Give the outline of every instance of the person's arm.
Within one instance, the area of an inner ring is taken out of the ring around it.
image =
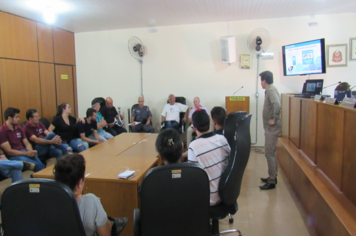
[[[48,129],[49,134],[50,133],[54,131],[55,127],[53,124],[51,124]]]
[[[57,134],[54,138],[50,140],[46,140],[42,138],[39,138],[34,135],[32,135],[29,139],[33,142],[37,144],[44,145],[50,145],[54,144],[55,145],[59,144],[60,137]],[[49,134],[44,133],[47,135]],[[47,132],[49,133],[48,130]]]
[[[273,108],[272,111],[272,116],[270,120],[268,121],[269,125],[273,125],[278,121],[280,114],[281,110],[281,106],[278,93],[276,91],[272,91],[269,93],[269,97],[270,103],[271,103]]]
[[[182,120],[185,121],[187,120],[187,116],[189,111],[189,107],[188,106],[185,112],[185,114]]]
[[[97,144],[100,143],[96,140],[93,140],[86,137],[85,134],[86,133],[80,133],[80,138],[84,141],[90,143]]]
[[[135,123],[134,118],[135,120],[134,116],[131,116],[131,125],[129,126],[135,126]]]
[[[161,121],[164,122],[166,121],[166,105],[165,105],[162,111],[161,116]]]
[[[26,138],[22,140],[23,144],[28,152],[29,152],[30,156],[28,157],[33,157],[37,156],[37,151],[32,149],[32,145],[28,142],[27,138]]]
[[[97,129],[101,129],[107,126],[107,121],[106,123],[105,119],[102,118],[98,124],[97,122]]]
[[[29,151],[25,152],[13,149],[11,147],[8,141],[3,143],[0,146],[3,151],[4,149],[4,151],[7,155],[8,156],[10,157],[15,156],[26,156],[31,157],[31,155]]]
[[[101,140],[97,131],[98,130],[93,130],[93,134],[98,143],[101,143]]]
[[[104,226],[100,227],[101,228],[96,228],[96,233],[97,231],[98,236],[111,236],[111,227],[112,227],[110,222],[108,219]]]
[[[150,125],[151,123],[151,116],[149,116],[147,120],[146,125]]]

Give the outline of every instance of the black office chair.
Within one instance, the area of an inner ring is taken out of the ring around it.
[[[37,236],[41,235],[62,236],[86,236],[83,226],[75,197],[71,189],[64,184],[48,179],[31,179],[25,179],[18,181],[7,187],[2,196],[1,201],[1,215],[3,227],[5,235],[16,235]]]
[[[356,96],[356,90],[354,90],[353,92],[352,90],[352,94],[355,98]]]
[[[239,195],[243,176],[249,158],[251,145],[250,129],[250,125],[251,115],[245,115],[237,124],[235,130],[235,141],[231,147],[231,151],[227,168],[225,170],[222,174],[219,184],[219,195],[221,199],[220,203],[214,206],[210,207],[210,218],[212,218],[212,236],[217,236],[222,233],[237,232],[241,235],[240,231],[235,229],[219,232],[219,219],[223,219],[230,214],[235,214],[238,209],[237,199]]]
[[[102,97],[97,97],[92,100],[99,99],[100,107],[101,108],[106,105],[106,100]]]
[[[180,112],[180,119],[178,131],[180,133],[184,133],[186,129],[186,122],[182,120],[184,118],[185,112]],[[176,102],[186,105],[186,98],[184,97],[174,97],[176,98]],[[164,130],[165,128],[164,122],[162,122],[161,125],[161,130]],[[169,103],[169,101],[167,98],[167,103]]]
[[[226,139],[227,139],[230,146],[231,148],[233,145],[236,128],[236,125],[240,120],[246,116],[247,112],[245,111],[238,111],[230,113],[226,116],[224,124],[223,133]]]
[[[46,129],[48,129],[50,125],[50,121],[49,123],[48,119],[44,118],[42,118],[38,121],[41,123],[45,126]]]
[[[181,163],[177,164],[170,164],[153,168],[146,174],[143,180],[139,191],[141,199],[141,209],[134,209],[134,236],[141,236],[183,236],[206,236],[210,235],[209,213],[210,195],[209,179],[204,169],[199,165],[195,163]]]
[[[26,121],[22,122],[22,123],[21,127],[24,128],[25,124],[26,126],[27,121]]]

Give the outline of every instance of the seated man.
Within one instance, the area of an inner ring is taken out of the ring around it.
[[[213,133],[223,135],[223,130],[226,117],[226,112],[224,108],[220,107],[214,107],[211,111],[211,117],[213,121],[213,123],[215,130]]]
[[[221,200],[218,193],[218,189],[219,185],[220,177],[223,172],[227,166],[230,152],[231,151],[228,142],[224,136],[215,134],[209,131],[209,126],[210,120],[208,115],[205,110],[201,110],[195,112],[192,117],[194,126],[193,129],[197,134],[198,138],[190,143],[188,150],[188,162],[198,163],[204,168],[208,175],[210,180],[210,205],[214,205],[218,204]]]
[[[193,114],[197,109],[204,110],[209,114],[209,110],[205,107],[200,105],[200,99],[197,97],[193,98],[194,108],[190,110],[188,118],[188,124],[189,126],[187,130],[187,147],[189,147],[189,145],[192,140],[192,135],[194,131],[192,125],[191,127],[192,121],[192,116]]]
[[[92,102],[92,107],[97,113],[97,117],[96,121],[97,123],[97,127],[98,133],[100,138],[103,142],[111,138],[113,138],[113,135],[108,132],[106,132],[103,128],[107,126],[107,122],[106,121],[101,114],[99,110],[100,110],[100,102],[98,99],[94,99]]]
[[[137,107],[132,110],[131,121],[131,131],[134,132],[138,132],[143,131],[149,133],[154,133],[155,131],[150,122],[151,122],[152,114],[148,106],[144,106],[144,99],[143,97],[139,97],[138,102],[138,107]],[[140,123],[136,124],[135,121]]]
[[[38,112],[34,109],[29,109],[26,113],[26,117],[28,121],[24,127],[24,131],[27,138],[31,144],[33,149],[38,151],[38,156],[41,160],[45,160],[53,157],[58,158],[63,155],[69,153],[65,146],[61,144],[62,142],[61,138],[53,132],[49,132],[42,123],[39,122],[39,117]]]
[[[169,95],[169,103],[165,105],[161,114],[162,118],[162,122],[165,122],[166,128],[173,128],[177,130],[179,129],[180,113],[181,112],[185,112],[184,118],[181,120],[186,121],[188,110],[188,106],[180,103],[176,103],[175,101],[175,97],[173,94]]]
[[[96,120],[97,118],[97,114],[96,110],[92,108],[88,108],[86,112],[86,114],[87,118],[84,118],[84,121],[81,121],[77,123],[77,125],[80,137],[83,141],[88,143],[89,146],[95,146],[95,145],[100,143],[102,141],[101,140],[98,134],[97,128],[97,124]]]
[[[30,170],[34,170],[35,165],[36,164],[23,161],[11,161],[7,159],[3,153],[3,152],[0,148],[0,174],[6,177],[11,178],[13,183],[19,180],[23,179],[22,172],[23,171]]]
[[[117,111],[113,105],[113,101],[112,98],[108,97],[107,99],[106,97],[106,105],[102,107],[101,106],[100,112],[107,123],[107,126],[103,128],[108,132],[110,133],[114,136],[116,136],[122,133],[124,133],[128,131],[126,129],[115,124],[115,117],[118,121],[119,119],[119,115]],[[125,118],[124,117],[121,113],[120,115],[120,119],[122,120]]]
[[[28,141],[22,128],[18,125],[19,121],[19,117],[20,109],[10,107],[5,110],[4,114],[5,122],[0,129],[0,146],[2,150],[6,153],[10,160],[14,160],[25,161],[30,162],[35,164],[34,172],[36,172],[41,170],[45,168],[44,166],[37,156],[37,151],[33,150],[31,145]]]

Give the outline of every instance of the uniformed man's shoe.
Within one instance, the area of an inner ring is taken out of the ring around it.
[[[260,187],[261,190],[267,190],[274,189],[275,188],[275,184],[267,183],[265,185],[261,186]]]

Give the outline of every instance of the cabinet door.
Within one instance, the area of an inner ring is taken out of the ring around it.
[[[31,108],[36,109],[41,116],[41,103],[40,84],[39,73],[39,66],[38,62],[20,61],[16,60],[0,59],[0,73],[1,99],[1,104],[3,112],[5,111],[7,107],[14,107],[20,109],[20,123],[26,120],[26,111]]]
[[[42,115],[43,118],[47,118],[50,122],[53,120],[53,116],[55,116],[57,110],[56,93],[55,73],[54,66],[53,64],[45,63],[40,63],[40,75],[41,93]]]
[[[63,30],[57,28],[53,28],[54,55],[55,63],[60,64],[64,64],[75,65],[75,44],[74,33]]]
[[[75,111],[76,103],[74,91],[74,86],[73,71],[72,66],[58,65],[55,66],[56,82],[57,106],[63,103],[68,103],[72,108],[72,116],[76,117],[76,109]]]

